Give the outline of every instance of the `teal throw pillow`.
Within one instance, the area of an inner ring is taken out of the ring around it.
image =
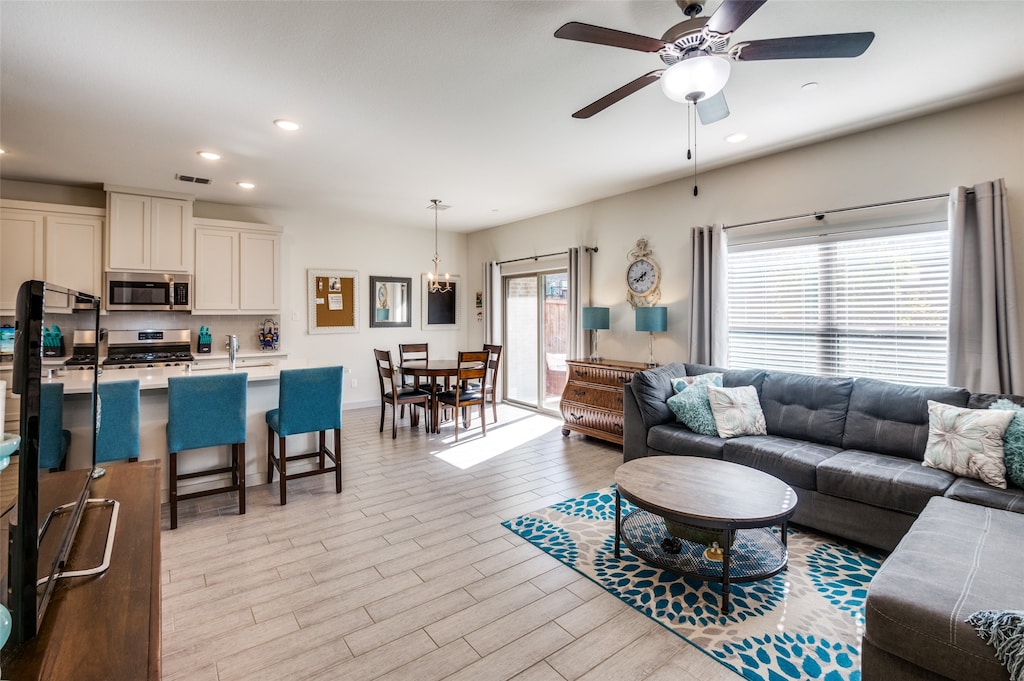
[[[990,405],[990,409],[1014,411],[1014,416],[1003,435],[1004,453],[1006,476],[1009,480],[1019,487],[1024,487],[1024,407],[1018,405],[1007,399],[1003,398],[996,401]]]
[[[722,373],[708,373],[673,380],[673,385],[679,384],[679,392],[667,400],[667,404],[678,420],[694,432],[699,434],[717,436],[718,432],[708,396],[708,386],[722,386]]]

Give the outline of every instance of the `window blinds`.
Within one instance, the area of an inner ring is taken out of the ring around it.
[[[932,223],[906,228],[823,236],[817,238],[746,244],[730,250],[728,264],[729,345],[730,366],[737,368],[767,368],[820,375],[869,377],[918,384],[946,384],[946,371],[949,271],[949,236],[945,223]]]

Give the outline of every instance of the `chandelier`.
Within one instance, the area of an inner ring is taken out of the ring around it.
[[[441,283],[438,268],[440,260],[437,247],[438,239],[438,211],[445,210],[450,206],[443,205],[439,199],[431,199],[431,205],[427,207],[435,212],[434,220],[435,226],[435,249],[433,259],[433,272],[428,274],[428,293],[444,293],[452,291],[452,287],[448,273],[444,273],[444,284]]]

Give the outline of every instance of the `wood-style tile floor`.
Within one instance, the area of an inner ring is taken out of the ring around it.
[[[237,516],[237,502],[227,495],[192,500],[181,505],[178,530],[162,532],[163,679],[167,681],[344,680],[493,680],[736,681],[737,675],[500,525],[503,520],[609,485],[622,458],[620,447],[576,435],[563,439],[560,420],[501,405],[498,424],[489,423],[486,438],[481,438],[477,419],[456,445],[451,423],[434,436],[401,421],[397,440],[378,432],[378,409],[345,410],[343,434],[344,490],[336,496],[331,475],[290,481],[287,507],[279,507],[276,484],[248,488],[247,515]]]

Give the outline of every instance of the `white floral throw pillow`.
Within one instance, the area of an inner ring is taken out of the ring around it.
[[[947,471],[960,476],[977,479],[1000,489],[1006,489],[1003,435],[1014,415],[1012,411],[993,409],[971,409],[961,408],[928,400],[929,436],[922,465]]]
[[[711,385],[708,388],[708,395],[718,432],[720,438],[729,438],[744,435],[767,435],[765,419],[759,403],[757,392],[755,386],[743,386],[728,388],[722,388]]]

